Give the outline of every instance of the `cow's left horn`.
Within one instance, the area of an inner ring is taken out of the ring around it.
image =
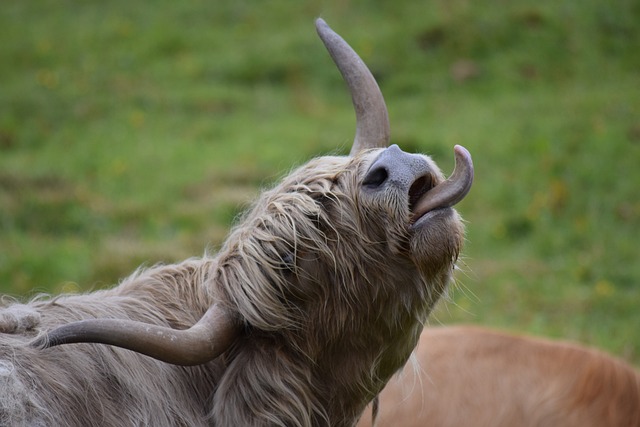
[[[214,359],[227,350],[239,334],[241,324],[225,309],[214,303],[196,324],[185,330],[177,330],[166,327],[128,320],[108,319],[88,319],[61,326],[39,338],[31,344],[33,347],[46,348],[64,344],[79,343],[98,343],[112,345],[134,351],[168,363],[187,366],[202,364]]]
[[[390,138],[390,131],[388,114],[384,99],[377,83],[368,68],[356,53],[345,41],[328,26],[324,20],[319,18],[316,22],[316,28],[318,33],[343,77],[350,91],[356,115],[356,134],[350,155],[354,155],[361,150],[369,148],[383,148],[388,146]]]

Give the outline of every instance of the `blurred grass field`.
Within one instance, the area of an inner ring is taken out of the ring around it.
[[[473,153],[476,170],[474,189],[458,208],[468,222],[468,241],[462,268],[450,299],[432,316],[432,324],[475,323],[582,341],[608,350],[640,366],[640,3],[631,0],[605,1],[384,1],[256,2],[233,0],[172,2],[6,0],[0,9],[0,292],[26,297],[38,292],[74,292],[112,285],[141,264],[178,261],[219,245],[238,212],[263,188],[295,166],[321,153],[347,153],[355,123],[350,100],[338,73],[314,32],[313,20],[320,15],[358,51],[378,79],[390,111],[393,141],[405,150],[430,153],[447,173],[453,166],[453,144],[463,144]]]

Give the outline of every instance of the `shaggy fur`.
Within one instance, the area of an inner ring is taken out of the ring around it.
[[[573,427],[627,427],[640,426],[640,374],[629,365],[602,352],[572,344],[512,335],[475,327],[444,327],[425,329],[415,356],[419,366],[408,364],[397,378],[392,379],[381,394],[377,427],[392,426],[415,427],[509,427],[513,426],[532,427],[552,426]],[[371,411],[367,410],[357,427],[371,427]]]
[[[423,216],[418,227],[411,224],[407,193],[391,185],[382,192],[365,191],[362,182],[366,170],[381,150],[376,148],[351,157],[319,157],[287,176],[280,185],[264,193],[234,229],[218,254],[167,266],[160,265],[134,274],[112,289],[81,295],[67,295],[49,299],[42,297],[24,304],[8,304],[0,313],[0,363],[0,424],[16,426],[156,425],[161,426],[353,426],[365,406],[406,361],[417,342],[426,317],[450,279],[463,239],[462,222],[453,208],[439,209]],[[225,354],[204,365],[192,367],[173,366],[126,350],[103,345],[77,344],[38,350],[28,345],[35,337],[60,325],[86,318],[129,319],[181,329],[194,324],[214,301],[239,314],[243,327],[242,335]],[[429,158],[424,156],[435,184],[444,181],[441,173]]]

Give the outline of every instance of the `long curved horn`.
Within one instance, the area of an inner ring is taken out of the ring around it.
[[[388,146],[390,138],[390,131],[388,114],[384,99],[377,83],[365,64],[352,48],[344,40],[329,27],[323,19],[319,18],[315,21],[317,31],[348,86],[356,114],[356,134],[350,154],[352,156],[361,150],[369,148],[383,148]]]
[[[98,343],[112,345],[134,351],[168,363],[186,366],[202,364],[213,360],[229,348],[239,334],[240,324],[224,309],[214,303],[199,321],[189,329],[180,330],[129,320],[107,319],[88,319],[61,326],[34,341],[31,346],[39,348],[47,348],[63,344],[80,343]]]

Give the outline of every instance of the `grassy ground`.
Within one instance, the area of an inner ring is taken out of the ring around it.
[[[315,4],[280,0],[258,3],[234,0],[142,3],[121,1],[7,0],[0,9],[0,292],[16,295],[91,289],[112,284],[142,263],[171,262],[202,253],[205,247],[219,245],[234,217],[258,191],[295,166],[318,154],[345,152],[353,135],[353,112],[343,84],[314,32],[313,19],[320,15],[349,40],[377,76],[390,108],[393,138],[403,149],[431,153],[446,172],[452,170],[452,145],[463,144],[473,153],[477,179],[471,194],[459,206],[469,228],[465,263],[450,301],[439,308],[431,323],[473,322],[586,342],[607,349],[640,365],[640,81],[640,5],[634,1],[462,1],[322,1]]]

